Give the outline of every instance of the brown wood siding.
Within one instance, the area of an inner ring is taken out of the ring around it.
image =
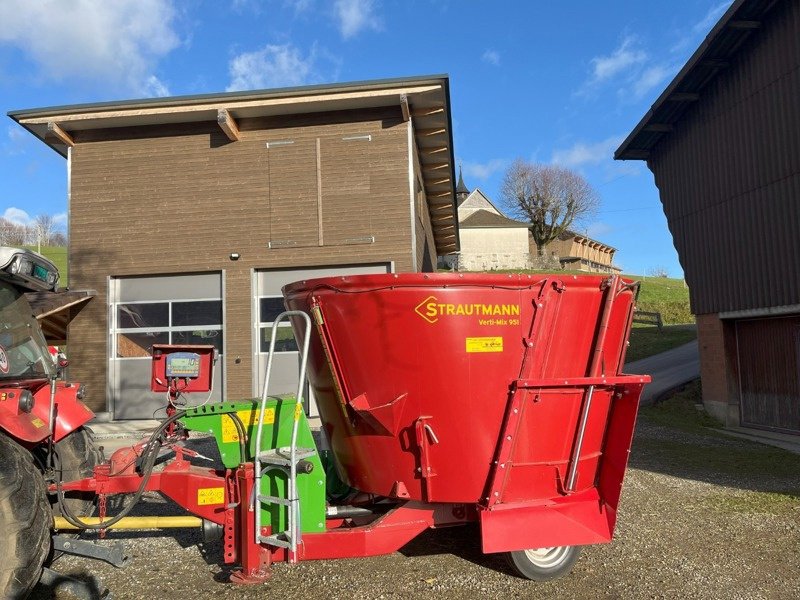
[[[214,123],[202,123],[166,128],[137,128],[97,131],[78,135],[72,152],[70,218],[70,286],[95,289],[99,293],[69,326],[70,377],[88,384],[90,406],[97,411],[106,409],[108,326],[107,277],[119,276],[223,271],[226,294],[225,334],[226,346],[225,366],[228,398],[250,397],[252,385],[251,307],[252,269],[382,262],[394,261],[397,272],[413,270],[408,182],[407,129],[395,108],[278,119],[241,120],[241,141],[230,142]],[[316,139],[322,148],[335,146],[337,137],[371,135],[379,152],[370,158],[368,208],[362,204],[367,195],[359,190],[354,204],[333,177],[328,182],[333,193],[325,195],[325,172],[344,173],[352,163],[364,168],[362,159],[350,159],[348,152],[322,154],[321,171],[324,231],[332,242],[318,246]],[[349,244],[345,239],[363,236],[365,214],[372,215],[368,223],[374,243]],[[267,248],[270,241],[293,236],[308,246]],[[267,142],[293,140],[292,149],[278,157],[270,151],[288,146],[265,147]],[[238,262],[228,259],[232,251],[241,254]],[[293,229],[301,221],[305,228]]]
[[[800,433],[800,317],[742,320],[736,321],[736,330],[739,368],[741,421],[743,425]]]
[[[726,68],[703,91],[700,98],[655,148],[648,163],[653,171],[672,235],[689,285],[693,312],[700,314],[799,304],[800,300],[800,253],[796,252],[800,231],[800,134],[800,2],[778,2],[767,14],[760,29],[752,34],[737,51]]]

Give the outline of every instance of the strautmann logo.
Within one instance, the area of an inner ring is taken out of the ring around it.
[[[475,317],[482,318],[511,317],[520,317],[520,305],[508,304],[458,303],[442,303],[434,296],[429,296],[415,307],[415,312],[429,323],[436,323],[440,317]],[[495,322],[487,322],[484,324],[504,324],[491,319]]]

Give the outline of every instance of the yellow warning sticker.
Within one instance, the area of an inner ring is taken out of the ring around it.
[[[199,488],[197,491],[197,505],[215,505],[224,503],[224,487],[215,487],[211,488]]]
[[[294,421],[298,421],[300,418],[301,413],[302,415],[303,409],[302,405],[298,403],[298,404],[295,405],[294,416]]]
[[[239,442],[238,432],[232,418],[228,414],[223,414],[221,419],[222,431],[222,442],[226,443]],[[258,425],[258,411],[252,410],[243,410],[236,413],[244,426],[246,431]],[[264,412],[264,418],[263,423],[269,425],[275,422],[275,408],[267,408]]]
[[[33,418],[31,421],[32,425],[36,428],[40,428],[44,427],[45,424],[41,419],[37,418]]]
[[[503,337],[468,337],[466,340],[466,353],[478,353],[499,352],[503,351]]]

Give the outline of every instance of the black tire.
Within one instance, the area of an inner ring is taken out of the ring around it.
[[[536,581],[546,581],[562,577],[571,571],[572,567],[579,557],[582,546],[562,546],[560,547],[543,548],[508,552],[508,558],[510,563],[521,577]]]
[[[29,452],[0,432],[0,558],[0,597],[7,599],[25,598],[40,578],[43,564],[50,549],[50,530],[52,523],[51,511],[47,501],[45,483]]]
[[[56,466],[60,466],[61,481],[67,482],[89,477],[93,474],[94,466],[102,462],[102,453],[96,445],[92,430],[87,427],[80,427],[55,444],[54,450],[57,456]],[[70,513],[78,517],[85,516],[93,516],[95,508],[95,495],[72,492],[65,492],[65,499]],[[59,515],[63,514],[54,494],[51,498],[53,505],[53,515]]]

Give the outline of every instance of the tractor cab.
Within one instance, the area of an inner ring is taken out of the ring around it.
[[[23,249],[0,247],[0,385],[7,381],[50,380],[55,373],[56,365],[52,359],[40,328],[24,295],[25,291],[53,291],[59,279],[58,270],[51,262],[36,253]]]

